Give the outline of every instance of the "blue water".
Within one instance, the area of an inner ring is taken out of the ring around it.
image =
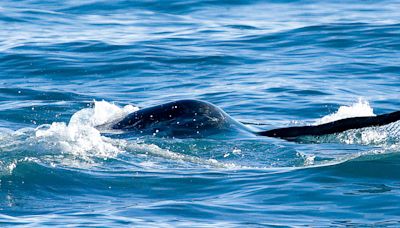
[[[350,131],[299,143],[247,135],[235,135],[194,139],[171,139],[154,136],[137,137],[116,137],[98,132],[93,125],[135,109],[186,98],[200,99],[215,103],[236,119],[256,130],[315,123],[344,112],[338,109],[350,109],[354,115],[378,114],[400,110],[400,2],[388,0],[378,1],[278,1],[148,0],[84,1],[2,0],[0,4],[0,223],[4,226],[94,226],[175,227],[320,226],[400,226],[400,123],[386,127]]]

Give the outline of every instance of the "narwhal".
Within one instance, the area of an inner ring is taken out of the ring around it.
[[[318,136],[343,132],[347,130],[386,125],[400,120],[400,111],[369,117],[356,117],[343,119],[319,125],[286,127],[263,131],[254,131],[230,116],[220,108],[215,105],[205,101],[197,100],[178,100],[171,102],[141,109],[111,123],[101,126],[101,130],[105,128],[142,135],[152,134],[164,137],[189,138],[201,138],[216,134],[233,131],[238,131],[247,132],[255,135],[285,139],[286,140],[295,140],[300,137],[305,136]]]

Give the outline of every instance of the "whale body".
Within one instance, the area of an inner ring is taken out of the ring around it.
[[[128,115],[121,120],[120,120],[108,126],[114,130],[121,130],[127,132],[132,132],[140,134],[152,134],[167,137],[189,137],[198,138],[225,132],[238,131],[249,132],[250,130],[242,124],[231,117],[220,108],[208,102],[197,100],[179,100],[147,108],[141,109]]]
[[[143,135],[149,135],[151,134],[164,137],[184,137],[199,138],[217,134],[235,131],[251,133],[255,135],[279,138],[290,140],[295,140],[299,137],[304,136],[317,136],[342,132],[346,130],[385,125],[400,120],[400,111],[371,117],[358,117],[343,119],[324,124],[311,126],[289,127],[257,132],[254,131],[232,118],[220,108],[206,101],[194,100],[179,100],[151,107],[141,109],[128,115],[124,118],[101,127],[106,128]]]

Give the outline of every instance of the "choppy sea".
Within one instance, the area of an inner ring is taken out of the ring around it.
[[[164,138],[151,135],[140,137],[116,137],[99,132],[95,126],[125,115],[138,109],[179,99],[199,99],[215,103],[237,120],[259,130],[291,126],[316,124],[353,116],[368,116],[400,110],[400,1],[304,0],[232,1],[200,0],[118,0],[114,1],[90,0],[1,0],[0,6],[0,226],[39,227],[259,227],[264,226],[315,227],[358,226],[400,227],[400,122],[383,127],[357,130],[306,140],[302,143],[264,137],[236,135],[228,137],[184,138]]]

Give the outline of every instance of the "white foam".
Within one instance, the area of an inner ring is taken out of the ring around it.
[[[93,127],[104,124],[111,121],[122,117],[128,114],[139,110],[139,108],[131,105],[127,105],[122,108],[114,104],[108,102],[104,101],[94,101],[94,108],[89,108],[83,109],[77,112],[72,116],[70,120],[69,125],[88,125]]]
[[[352,130],[345,133],[337,136],[339,140],[341,143],[352,144],[376,145],[385,144],[388,138],[388,132],[385,132],[385,131],[378,128],[373,128],[369,129]]]
[[[338,110],[334,113],[323,117],[322,118],[315,121],[314,125],[317,125],[326,123],[331,122],[342,119],[355,117],[376,116],[373,112],[373,110],[368,101],[362,98],[359,98],[358,102],[353,104],[350,106],[340,106]]]
[[[384,126],[376,127],[372,127],[357,129],[353,129],[334,135],[321,136],[317,138],[319,142],[336,142],[350,144],[378,145],[390,143],[397,142],[400,136],[400,131],[399,122],[395,122]],[[342,106],[334,113],[323,117],[315,121],[314,125],[322,124],[338,120],[347,118],[356,117],[375,116],[373,109],[370,105],[369,102],[362,98],[359,98],[358,102],[355,103],[349,106]]]
[[[95,126],[103,124],[126,115],[134,111],[138,110],[138,108],[130,105],[120,108],[114,104],[103,101],[96,102],[95,100],[93,108],[85,108],[75,113],[71,118],[68,125],[62,122],[55,122],[50,125],[42,125],[35,129],[35,135],[37,139],[42,142],[46,142],[66,153],[85,159],[92,157],[107,158],[115,156],[122,151],[110,141],[111,140],[101,135]]]

